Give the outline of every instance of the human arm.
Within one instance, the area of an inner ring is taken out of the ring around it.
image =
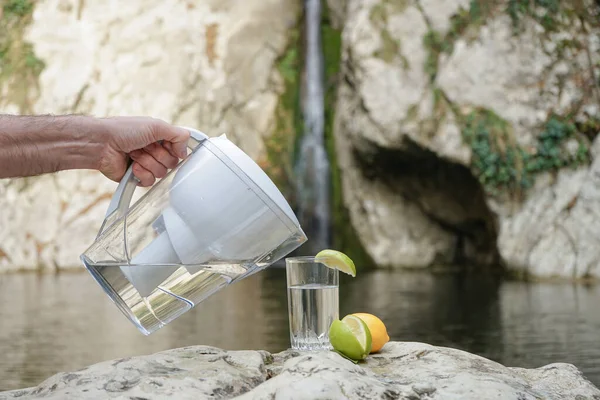
[[[0,178],[31,176],[71,169],[91,169],[98,170],[112,180],[119,181],[127,169],[129,157],[134,161],[133,171],[142,186],[151,186],[157,178],[161,178],[178,163],[178,159],[185,157],[189,132],[185,129],[173,126],[161,120],[145,117],[126,117],[100,118],[78,115],[54,116],[17,116],[1,115],[0,120]]]

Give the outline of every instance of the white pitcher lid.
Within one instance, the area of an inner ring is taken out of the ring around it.
[[[299,222],[291,207],[278,188],[264,171],[257,164],[254,160],[227,138],[225,134],[215,137],[209,139],[210,143],[216,146],[247,175],[247,177],[253,181],[294,223],[297,226],[299,226]]]

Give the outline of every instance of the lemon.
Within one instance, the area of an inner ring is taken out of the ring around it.
[[[327,249],[321,251],[315,256],[315,260],[325,265],[330,268],[335,269],[350,275],[355,278],[356,275],[356,270],[355,266],[353,262],[348,256],[341,252],[334,250]]]
[[[357,317],[364,321],[368,327],[371,334],[372,340],[372,346],[371,353],[378,352],[390,339],[385,325],[381,319],[374,315],[367,313],[353,313],[352,315]]]
[[[329,331],[329,339],[334,349],[343,355],[353,360],[361,360],[367,357],[371,351],[372,341],[371,335],[368,327],[363,320],[355,316],[349,315],[340,320],[335,320],[332,324]]]

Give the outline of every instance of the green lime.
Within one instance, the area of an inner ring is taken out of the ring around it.
[[[355,278],[356,275],[356,270],[355,266],[353,262],[348,256],[341,252],[334,250],[327,249],[321,251],[315,256],[315,260],[325,265],[330,268],[335,269],[350,275]]]
[[[353,360],[362,360],[368,356],[372,347],[372,341],[371,334],[368,327],[363,320],[358,317],[352,315],[348,315],[341,320],[335,320],[332,324],[329,331],[329,340],[335,350],[345,356]]]

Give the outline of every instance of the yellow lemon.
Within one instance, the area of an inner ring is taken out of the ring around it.
[[[368,327],[371,334],[372,344],[371,353],[377,352],[390,340],[385,324],[379,318],[371,314],[367,313],[355,313],[351,314],[363,320]]]

